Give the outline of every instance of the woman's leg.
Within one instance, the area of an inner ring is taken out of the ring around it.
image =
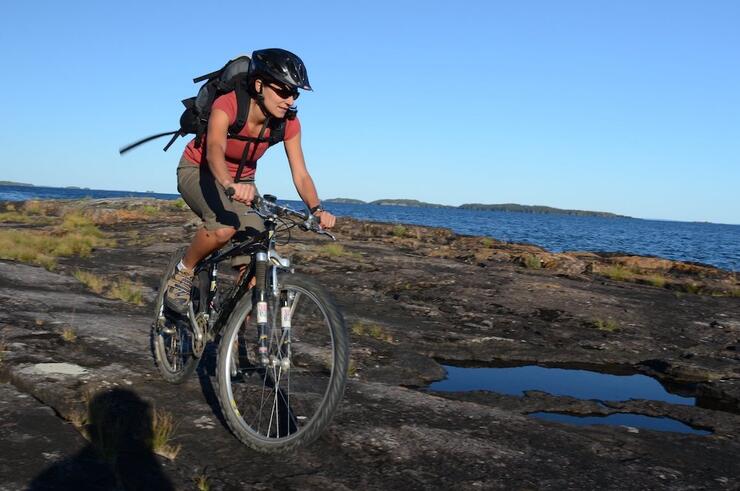
[[[193,239],[182,260],[183,265],[188,269],[191,269],[201,260],[224,245],[229,241],[236,231],[234,228],[227,227],[213,230],[209,230],[202,228],[197,231]]]

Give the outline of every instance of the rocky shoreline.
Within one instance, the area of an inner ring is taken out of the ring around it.
[[[207,356],[193,381],[174,387],[158,378],[149,354],[148,333],[159,275],[170,253],[187,241],[194,224],[190,212],[165,201],[146,199],[108,199],[71,202],[36,202],[32,219],[5,220],[0,229],[58,233],[59,217],[73,212],[95,224],[105,237],[87,256],[59,256],[52,271],[21,261],[0,260],[0,381],[3,447],[0,451],[0,489],[42,488],[45,483],[74,482],[84,468],[90,482],[122,482],[129,487],[127,467],[103,465],[75,427],[85,429],[85,416],[94,395],[114,390],[130,392],[148,406],[167,410],[177,423],[172,444],[180,447],[175,459],[157,456],[140,465],[156,465],[160,475],[138,478],[189,490],[206,481],[211,489],[343,489],[350,488],[387,489],[594,489],[736,489],[740,484],[737,457],[740,453],[740,285],[733,273],[706,266],[652,258],[577,252],[554,254],[532,246],[457,235],[446,229],[342,220],[337,228],[338,248],[317,237],[296,233],[282,251],[293,258],[298,270],[316,277],[334,293],[343,309],[352,338],[352,374],[342,407],[328,431],[316,443],[285,458],[257,454],[240,445],[222,424],[212,388],[213,356]],[[445,377],[444,365],[491,367],[534,365],[651,376],[679,395],[696,398],[696,406],[647,400],[594,401],[530,390],[519,396],[480,391],[435,393],[425,387]],[[602,416],[625,413],[672,419],[712,433],[705,436],[614,426],[578,426],[542,421],[526,415],[539,412]],[[112,298],[110,289],[96,293],[78,279],[80,270],[111,282],[125,278],[140,289],[141,305]]]

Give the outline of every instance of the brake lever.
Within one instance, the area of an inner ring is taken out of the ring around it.
[[[321,227],[317,220],[315,216],[311,216],[302,224],[301,228],[307,231],[312,231],[320,235],[325,235],[329,237],[334,241],[336,241],[336,237],[332,234]]]

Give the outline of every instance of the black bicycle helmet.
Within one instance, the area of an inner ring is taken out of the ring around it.
[[[248,74],[250,80],[261,78],[269,79],[286,85],[292,88],[299,88],[305,90],[312,90],[308,78],[305,66],[300,58],[296,55],[286,50],[275,48],[257,50],[253,52]]]

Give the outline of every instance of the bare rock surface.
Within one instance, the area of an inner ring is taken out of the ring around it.
[[[610,257],[589,253],[552,254],[537,248],[457,235],[445,229],[407,227],[343,220],[337,234],[344,250],[326,249],[326,242],[298,233],[281,251],[293,257],[298,270],[314,275],[336,295],[351,331],[353,370],[342,405],[331,426],[315,443],[288,456],[260,455],[241,445],[223,425],[213,389],[214,350],[208,349],[196,376],[180,387],[160,380],[150,358],[148,336],[153,299],[168,255],[187,240],[188,214],[156,201],[106,200],[94,203],[57,205],[81,209],[96,219],[117,245],[94,251],[90,257],[61,259],[55,271],[11,261],[0,261],[0,376],[6,383],[0,385],[0,481],[6,489],[40,488],[64,477],[74,479],[80,469],[89,469],[97,489],[135,488],[143,482],[160,489],[193,489],[197,478],[206,478],[211,489],[597,489],[737,489],[740,485],[740,415],[740,298],[694,294],[677,287],[693,280],[716,294],[736,285],[731,274],[702,266],[648,258]],[[590,369],[606,373],[650,375],[683,396],[698,398],[695,406],[655,401],[589,401],[532,390],[518,396],[482,391],[441,393],[425,389],[431,382],[445,378],[444,364],[463,366],[506,366],[531,365]],[[104,458],[85,439],[85,416],[92,394],[113,393],[134,405],[171,412],[177,423],[173,444],[180,448],[174,461],[150,454],[134,460]],[[600,416],[627,412],[652,417],[666,417],[712,432],[706,436],[612,426],[575,426],[539,420],[526,415],[541,411]],[[110,278],[124,276],[142,285],[144,305],[133,305],[90,291],[71,275],[79,269]],[[598,272],[617,263],[630,266],[638,277],[660,270],[669,278],[663,287],[610,279]],[[74,340],[62,337],[72,329]]]

